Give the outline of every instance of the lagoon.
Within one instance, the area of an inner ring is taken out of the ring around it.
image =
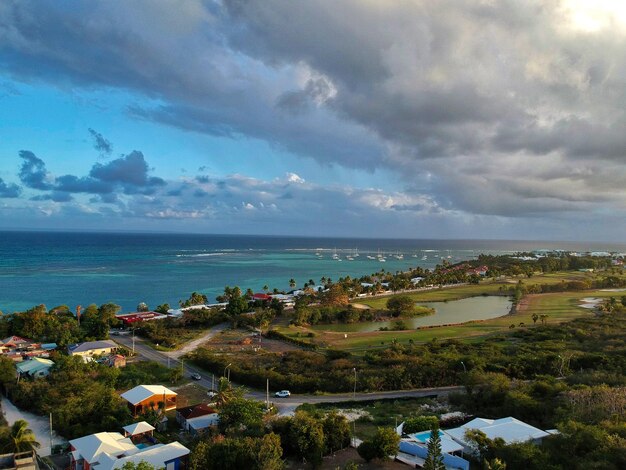
[[[432,315],[409,318],[398,318],[397,320],[376,322],[364,322],[348,324],[321,324],[313,326],[312,330],[323,331],[350,332],[366,332],[377,331],[383,327],[391,328],[396,321],[402,320],[410,330],[420,327],[437,326],[460,323],[476,320],[485,320],[499,317],[509,314],[512,305],[511,298],[503,296],[479,296],[457,300],[444,302],[421,302],[416,304],[434,309],[436,313]]]

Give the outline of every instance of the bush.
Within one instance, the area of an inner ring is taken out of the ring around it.
[[[360,457],[364,459],[366,462],[370,462],[372,460],[377,457],[377,451],[373,443],[369,441],[364,441],[357,447],[357,451]]]
[[[409,434],[429,430],[435,423],[437,424],[440,422],[436,416],[416,416],[406,419],[403,428],[403,432]]]

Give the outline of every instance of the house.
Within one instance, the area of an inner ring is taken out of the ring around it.
[[[185,466],[190,451],[180,443],[160,444],[150,445],[143,443],[135,445],[130,438],[116,432],[101,432],[69,441],[70,447],[70,469],[75,470],[110,470],[122,468],[127,462],[138,463],[142,461],[152,465],[156,468],[170,470],[179,470]]]
[[[24,451],[26,452],[4,454],[0,455],[0,469],[5,470],[39,470],[40,468],[37,462],[35,451]]]
[[[210,427],[218,425],[219,419],[219,415],[212,407],[206,404],[199,404],[182,408],[176,410],[176,419],[182,428],[194,435],[198,435]]]
[[[409,440],[404,439],[400,441],[398,454],[394,457],[398,460],[414,467],[414,468],[423,467],[428,454],[427,444],[423,444]],[[455,455],[446,452],[442,450],[442,459],[446,469],[469,470],[470,466],[469,461]]]
[[[121,314],[116,315],[116,318],[124,323],[125,326],[129,326],[135,323],[146,321],[150,321],[155,320],[164,319],[168,317],[167,315],[152,311],[147,312],[137,312],[133,313]]]
[[[125,392],[120,396],[128,402],[131,412],[136,415],[150,409],[158,409],[163,408],[167,411],[176,409],[176,401],[177,393],[161,385],[139,385]]]
[[[270,295],[263,293],[254,293],[252,296],[252,301],[270,301],[272,297]]]
[[[120,354],[113,354],[107,358],[107,362],[106,362],[109,367],[119,368],[127,366],[126,365],[126,357]]]
[[[51,369],[54,365],[54,362],[48,359],[37,357],[35,357],[30,359],[16,364],[16,368],[18,375],[18,377],[29,376],[33,378],[37,378],[44,377],[49,375]]]
[[[81,356],[86,362],[90,361],[93,356],[96,356],[114,353],[117,350],[118,346],[113,340],[100,340],[98,341],[94,341],[79,343],[68,346],[68,354],[74,356]]]
[[[17,362],[33,357],[49,357],[50,351],[51,351],[57,348],[56,343],[49,343],[43,344],[34,342],[31,340],[16,336],[11,336],[0,340],[0,354],[4,355],[9,358]]]
[[[487,437],[492,440],[498,438],[503,439],[506,444],[519,443],[530,441],[536,443],[540,443],[542,439],[551,434],[512,417],[496,419],[476,418],[460,427],[443,431],[452,439],[463,446],[463,452],[468,453],[473,453],[474,449],[465,437],[465,431],[472,429],[476,429],[484,432]]]
[[[419,284],[424,278],[419,276],[417,277],[411,278],[411,283],[415,285]]]

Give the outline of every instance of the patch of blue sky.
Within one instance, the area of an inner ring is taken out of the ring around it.
[[[143,152],[155,175],[168,179],[175,179],[201,174],[220,177],[236,173],[265,180],[284,177],[286,173],[294,173],[314,184],[394,189],[394,179],[389,171],[379,170],[372,172],[351,169],[347,170],[337,165],[322,165],[311,158],[300,158],[262,140],[243,137],[233,138],[211,136],[149,121],[138,119],[127,112],[128,107],[140,101],[144,107],[149,101],[146,97],[124,91],[107,89],[93,90],[63,89],[39,84],[24,84],[4,80],[0,96],[0,175],[7,181],[15,181],[19,164],[18,151],[24,149],[31,150],[46,162],[49,171],[56,175],[69,174],[86,175],[94,163],[103,160],[93,148],[88,128],[95,129],[113,144],[112,158],[138,149]],[[152,104],[159,105],[158,101],[152,100]]]

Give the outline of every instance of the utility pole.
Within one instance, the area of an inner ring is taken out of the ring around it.
[[[266,379],[266,409],[269,410],[269,379]]]
[[[357,379],[357,372],[356,368],[353,368],[354,374],[354,383],[353,396],[353,400],[357,399],[356,398]]]
[[[80,327],[80,321],[82,306],[80,305],[79,304],[76,308],[76,313],[78,326]]]
[[[134,327],[132,330],[132,354],[134,357],[135,353],[135,338]]]
[[[52,419],[52,412],[50,412],[49,419],[50,433],[49,438],[50,436],[50,455],[52,455],[53,443],[53,438]]]

